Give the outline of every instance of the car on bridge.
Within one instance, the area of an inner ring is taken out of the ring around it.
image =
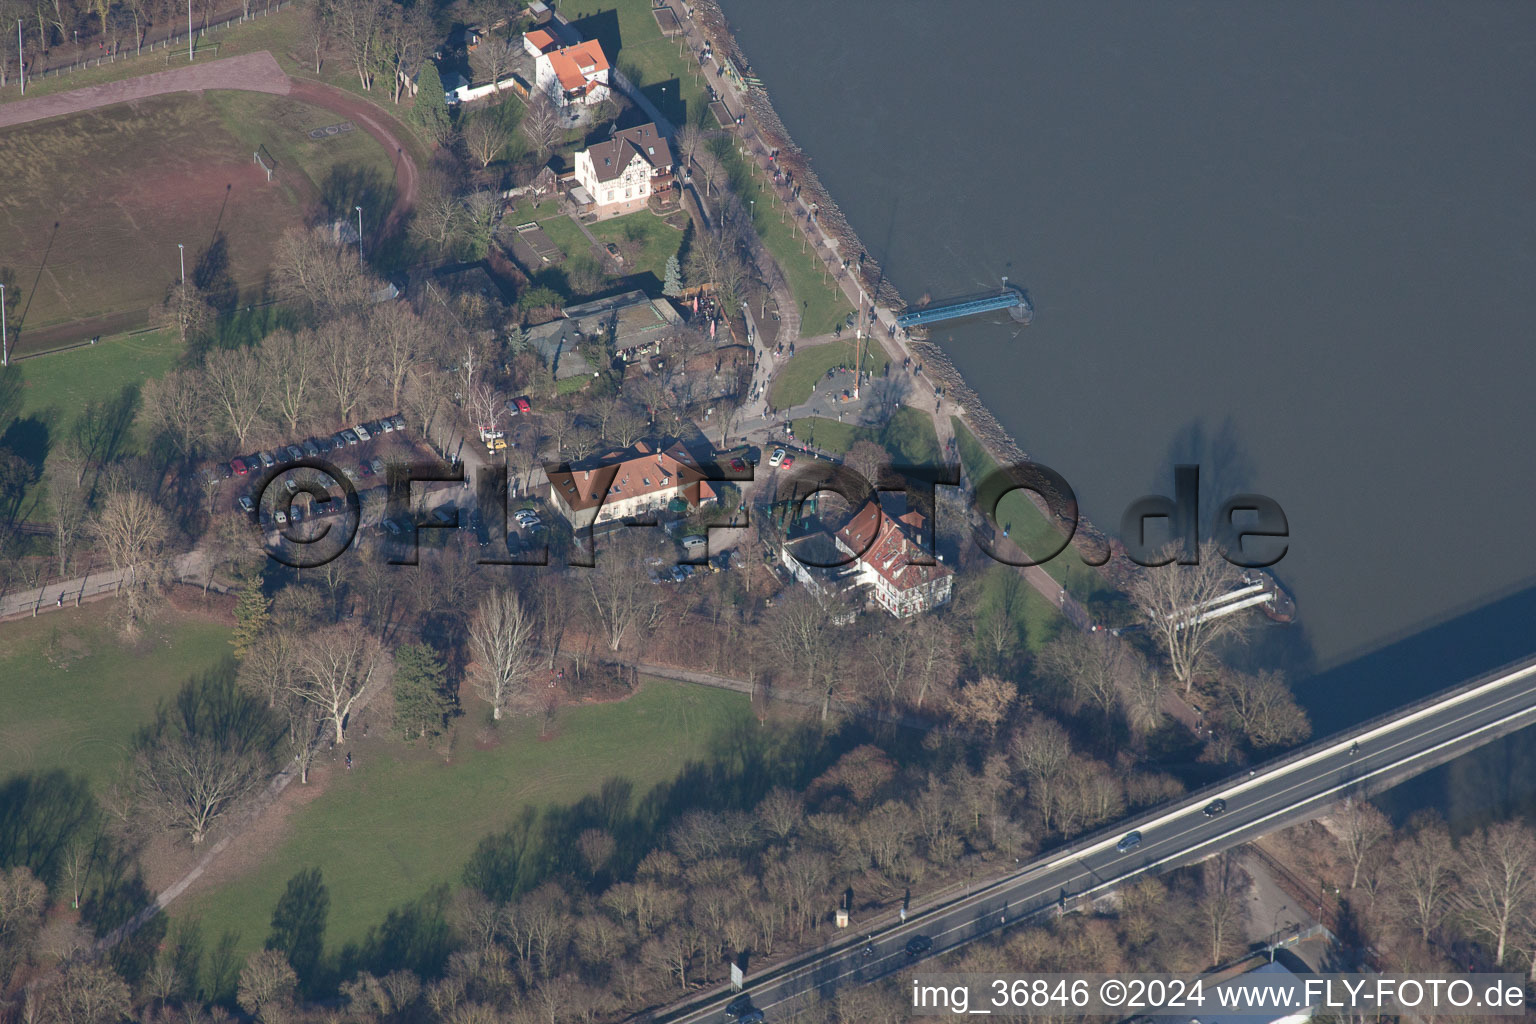
[[[925,935],[916,935],[906,943],[905,951],[908,956],[915,959],[929,952],[933,946],[933,940]]]
[[[1132,831],[1122,838],[1117,844],[1117,850],[1121,853],[1126,853],[1136,848],[1141,844],[1142,836],[1139,831]]]
[[[726,1006],[724,1012],[727,1020],[738,1020],[753,1010],[753,1003],[750,995],[744,993],[731,1000]]]
[[[1203,809],[1203,814],[1209,818],[1218,816],[1224,813],[1227,808],[1227,802],[1221,798],[1214,800]]]

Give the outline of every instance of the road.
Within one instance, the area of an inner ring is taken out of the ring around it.
[[[1039,859],[1007,877],[983,885],[977,891],[931,909],[916,908],[904,925],[891,920],[856,920],[847,937],[748,981],[747,990],[770,1021],[814,991],[824,995],[846,985],[868,983],[916,963],[904,949],[911,937],[924,934],[933,940],[932,956],[949,951],[1028,916],[1051,912],[1063,897],[1095,896],[1142,874],[1190,864],[1316,814],[1348,793],[1371,791],[1430,768],[1515,729],[1536,723],[1536,660],[1535,656],[1429,700],[1313,745],[1256,772],[1237,776],[1167,807]],[[711,1024],[724,1020],[723,1007],[733,994],[719,990],[704,998],[643,1019],[662,1024]],[[1122,852],[1117,845],[1133,828],[1143,836],[1139,846]],[[1228,801],[1226,813],[1210,817],[1203,811],[1217,796]],[[873,934],[874,956],[863,956],[864,936]]]

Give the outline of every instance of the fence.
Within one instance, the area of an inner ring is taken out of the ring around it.
[[[27,69],[26,78],[28,82],[50,78],[104,65],[116,63],[119,59],[127,61],[141,55],[171,48],[179,44],[186,45],[187,33],[183,31],[163,39],[147,41],[137,48],[92,58],[81,59],[40,70]],[[273,14],[292,4],[295,0],[275,0],[248,14],[237,14],[220,21],[207,24],[193,30],[192,35],[194,39],[201,38],[212,32]]]

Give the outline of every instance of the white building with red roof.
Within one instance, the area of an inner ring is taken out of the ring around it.
[[[780,560],[805,585],[826,592],[828,588],[867,588],[870,599],[893,616],[906,618],[937,607],[951,600],[955,573],[926,551],[921,539],[926,520],[920,511],[909,511],[899,516],[883,511],[878,500],[870,500],[831,540],[838,556],[828,557],[824,530],[785,543]],[[845,558],[846,565],[832,566]]]
[[[524,36],[525,49],[535,52],[535,88],[547,94],[559,110],[567,111],[574,107],[597,105],[610,96],[610,65],[599,43],[591,40],[568,46],[558,46],[549,32],[537,30]]]
[[[676,498],[693,508],[716,499],[716,494],[702,472],[679,443],[658,451],[641,441],[631,447],[558,467],[546,467],[552,504],[577,529],[662,511]]]

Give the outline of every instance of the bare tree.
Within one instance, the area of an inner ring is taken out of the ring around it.
[[[1491,943],[1494,964],[1503,965],[1512,931],[1536,904],[1536,838],[1523,823],[1505,822],[1492,825],[1474,834],[1464,837],[1457,847],[1461,867],[1458,873],[1461,885],[1454,899],[1454,906],[1472,931]]]
[[[771,627],[773,643],[783,655],[786,667],[796,674],[814,691],[820,694],[820,719],[824,722],[829,719],[833,702],[843,684],[855,682],[837,669],[837,649],[840,642],[839,632],[832,621],[836,613],[824,605],[808,589],[797,588],[775,610]]]
[[[610,651],[617,651],[634,628],[651,623],[658,609],[659,597],[642,569],[639,546],[633,539],[625,538],[609,546],[600,556],[596,568],[583,572],[594,614],[605,636]]]
[[[482,168],[488,167],[502,152],[511,141],[513,135],[499,118],[483,114],[470,120],[463,130],[462,135],[466,149]]]
[[[1391,902],[1401,919],[1418,932],[1420,939],[1427,942],[1447,913],[1456,878],[1456,855],[1448,832],[1441,822],[1430,822],[1417,829],[1414,834],[1399,841],[1392,853],[1394,868],[1389,894]]]
[[[114,570],[119,573],[118,592],[125,600],[130,628],[142,613],[142,603],[150,587],[158,583],[160,562],[167,533],[166,516],[148,496],[123,484],[116,484],[106,495],[94,524],[94,534],[105,551]]]
[[[401,410],[407,379],[412,369],[429,355],[432,348],[432,332],[429,323],[403,303],[383,303],[373,307],[367,318],[367,331],[377,355],[380,374],[389,388],[389,409]]]
[[[1037,670],[1041,675],[1066,687],[1076,700],[1094,706],[1105,720],[1110,719],[1122,699],[1122,693],[1130,671],[1132,656],[1125,644],[1105,631],[1086,633],[1076,630],[1065,630],[1042,648],[1035,662]]]
[[[379,65],[379,43],[381,23],[386,15],[385,6],[371,0],[329,0],[326,6],[333,33],[343,48],[356,73],[364,91],[371,91],[375,72]]]
[[[258,352],[248,349],[220,349],[209,354],[204,366],[204,375],[209,403],[218,413],[241,449],[248,447],[248,439],[259,421],[271,393],[272,379]]]
[[[1362,866],[1379,845],[1391,837],[1392,829],[1391,824],[1382,812],[1367,800],[1352,797],[1345,804],[1335,819],[1340,827],[1340,841],[1352,870],[1350,889],[1355,889],[1358,885]]]
[[[318,374],[316,355],[316,340],[313,331],[306,329],[296,332],[280,330],[263,339],[261,351],[263,371],[271,382],[272,404],[285,425],[289,436],[297,436],[301,422],[309,412]]]
[[[297,978],[284,953],[280,950],[268,949],[251,954],[240,973],[237,990],[237,1001],[241,1008],[265,1024],[278,1024],[288,1018],[287,1010],[297,984]]]
[[[1305,712],[1296,702],[1281,673],[1269,669],[1252,674],[1233,673],[1224,680],[1220,688],[1221,712],[1229,724],[1246,735],[1255,749],[1262,750],[1289,745],[1305,739],[1310,735],[1310,724]]]
[[[494,92],[498,93],[502,81],[510,72],[522,49],[521,39],[500,33],[487,33],[480,36],[479,42],[469,54],[471,69],[483,84],[491,84]]]
[[[280,296],[308,304],[322,320],[365,308],[376,286],[363,270],[350,246],[344,246],[330,228],[319,226],[311,229],[291,228],[280,237],[273,255],[274,282]]]
[[[520,126],[533,148],[539,164],[544,163],[565,137],[560,114],[548,96],[540,91],[531,99]]]
[[[217,312],[199,288],[192,281],[181,281],[171,286],[164,301],[151,312],[151,323],[156,326],[175,328],[183,345],[190,339],[198,340],[213,327],[217,318]]]
[[[429,14],[425,6],[415,5],[408,8],[388,3],[381,19],[378,44],[384,67],[389,71],[392,81],[392,99],[397,105],[411,72],[426,58],[432,31]]]
[[[1069,738],[1060,725],[1048,719],[1036,717],[1008,743],[1009,757],[1016,769],[1024,775],[1028,784],[1028,798],[1041,816],[1044,831],[1049,832],[1056,823],[1062,799],[1062,791],[1073,757]]]
[[[1236,568],[1225,560],[1215,545],[1208,543],[1201,546],[1198,565],[1171,564],[1143,569],[1130,585],[1130,595],[1147,624],[1149,632],[1168,659],[1172,673],[1188,695],[1212,648],[1222,639],[1242,637],[1242,613],[1214,618],[1201,618],[1196,611],[1211,600],[1230,591],[1239,578]]]
[[[171,370],[163,376],[146,381],[142,390],[141,420],[152,433],[167,440],[180,458],[189,460],[195,456],[200,444],[207,437],[208,405],[204,379],[196,370]]]
[[[527,694],[529,673],[536,657],[532,645],[533,621],[516,592],[509,588],[497,588],[484,595],[469,626],[469,645],[474,657],[471,675],[477,694],[491,706],[494,719],[501,720],[504,708]]]
[[[333,742],[340,745],[344,739],[344,729],[352,706],[362,694],[384,657],[381,647],[375,639],[356,626],[341,626],[314,633],[303,646],[299,660],[299,668],[290,681],[288,688],[291,693],[314,704],[334,729]]]
[[[45,471],[51,514],[48,521],[53,531],[55,551],[55,569],[60,576],[67,574],[75,547],[88,521],[90,492],[82,483],[83,478],[78,467],[61,454],[48,458]]]
[[[353,412],[362,401],[376,369],[373,359],[376,348],[367,341],[362,324],[355,319],[326,323],[316,331],[316,356],[319,385],[334,402],[335,411],[341,422],[350,422]]]
[[[1225,851],[1205,862],[1202,896],[1197,904],[1200,916],[1207,927],[1209,940],[1209,963],[1215,965],[1223,963],[1233,950],[1233,941],[1244,912],[1242,896],[1243,887],[1240,870],[1231,851]]]
[[[131,785],[143,817],[140,823],[186,834],[195,847],[203,842],[213,824],[237,803],[269,777],[278,730],[270,714],[257,698],[237,688],[229,675],[212,674],[187,682],[171,705],[161,708],[154,723],[140,732],[135,741],[131,767]]]

